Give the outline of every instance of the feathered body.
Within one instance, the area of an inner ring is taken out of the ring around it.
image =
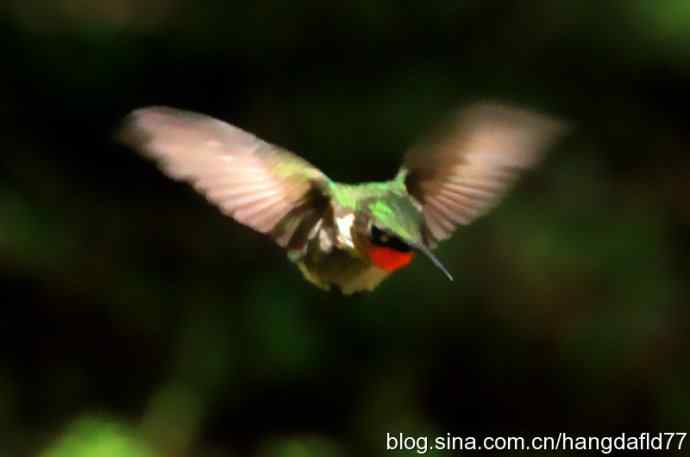
[[[419,239],[422,220],[421,206],[414,204],[401,179],[385,182],[353,185],[329,181],[326,192],[328,196],[323,213],[313,232],[309,234],[306,246],[288,251],[288,256],[297,263],[305,278],[321,288],[328,289],[333,285],[346,294],[364,290],[372,290],[394,271],[405,266],[412,260],[414,252],[373,244],[369,235],[369,228],[373,221],[387,227],[397,227],[396,233],[406,233],[405,239]]]
[[[416,252],[423,252],[451,279],[450,274],[430,251],[438,242],[448,238],[459,225],[466,225],[492,207],[506,191],[519,172],[532,166],[561,130],[560,124],[544,116],[505,106],[484,104],[468,108],[440,135],[411,149],[396,177],[391,181],[356,184],[337,183],[302,158],[236,127],[205,115],[163,107],[144,108],[131,113],[122,132],[122,139],[159,163],[163,171],[173,178],[188,182],[230,217],[273,238],[297,264],[307,280],[324,289],[334,286],[346,294],[373,289],[394,271],[409,264]]]

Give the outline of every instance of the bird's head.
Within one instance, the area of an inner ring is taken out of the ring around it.
[[[416,252],[423,252],[452,282],[453,278],[445,267],[424,242],[423,237],[423,228],[424,220],[421,213],[408,196],[391,194],[385,198],[373,200],[366,204],[366,221],[364,225],[365,234],[368,241],[366,252],[372,262],[379,267],[389,271],[394,271],[409,264],[413,258]]]

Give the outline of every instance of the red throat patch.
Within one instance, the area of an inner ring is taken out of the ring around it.
[[[407,252],[403,252],[387,247],[374,245],[369,247],[368,254],[373,263],[380,268],[391,272],[406,266],[411,262],[415,254],[413,251]]]

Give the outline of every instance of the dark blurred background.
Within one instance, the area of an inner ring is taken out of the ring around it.
[[[385,455],[385,433],[473,435],[690,431],[690,233],[690,125],[690,6],[686,0],[552,0],[403,2],[358,0],[335,4],[309,0],[239,2],[215,0],[5,0],[0,7],[0,293],[0,455],[9,456],[74,457],[327,457]],[[187,187],[166,179],[149,163],[111,140],[114,128],[129,110],[152,104],[165,104],[215,115],[298,152],[338,181],[391,178],[406,147],[456,107],[481,99],[508,101],[570,120],[574,132],[487,217],[462,230],[438,251],[458,280],[451,284],[425,259],[396,274],[372,294],[345,298],[311,287],[270,240],[223,217]]]

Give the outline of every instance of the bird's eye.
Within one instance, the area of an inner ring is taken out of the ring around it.
[[[375,244],[381,246],[385,246],[396,250],[402,252],[409,252],[411,249],[409,245],[408,245],[399,238],[391,235],[378,228],[374,225],[372,225],[371,230],[371,241]]]
[[[371,239],[374,243],[379,244],[380,244],[381,238],[384,234],[384,232],[379,229],[374,225],[372,223],[371,228]]]
[[[384,245],[390,242],[391,237],[385,232],[374,225],[372,225],[371,230],[371,238],[375,244]]]

